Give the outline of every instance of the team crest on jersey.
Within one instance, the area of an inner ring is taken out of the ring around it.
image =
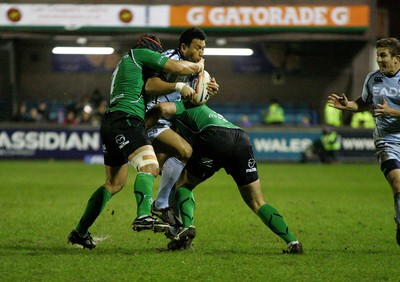
[[[249,172],[253,172],[257,171],[257,168],[255,166],[256,162],[254,158],[252,158],[248,160],[248,167],[250,167],[246,169],[247,174]]]
[[[379,76],[378,76],[374,78],[374,82],[377,83],[383,83],[383,77]]]

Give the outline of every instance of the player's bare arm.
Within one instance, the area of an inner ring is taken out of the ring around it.
[[[369,105],[363,101],[361,97],[359,97],[355,100],[353,101],[349,101],[345,94],[339,95],[334,93],[328,96],[328,103],[330,107],[333,107],[340,110],[345,110],[353,112],[364,111],[368,109]]]
[[[154,126],[161,117],[168,119],[172,118],[175,114],[177,109],[175,103],[171,102],[163,102],[156,105],[148,111],[146,112],[145,119],[145,128],[146,130]]]
[[[155,96],[167,95],[168,94],[177,91],[182,95],[182,97],[186,99],[190,99],[194,93],[194,89],[182,82],[167,82],[162,79],[159,77],[155,76],[148,79],[145,86],[145,91],[148,95]]]
[[[164,71],[169,72],[182,75],[188,75],[198,73],[204,70],[204,60],[202,57],[198,62],[194,63],[189,61],[181,60],[180,61],[176,60],[168,59],[164,66]]]

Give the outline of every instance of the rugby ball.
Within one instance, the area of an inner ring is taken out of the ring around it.
[[[206,103],[210,97],[207,90],[207,86],[210,81],[211,81],[211,77],[209,73],[205,70],[203,70],[203,71],[196,75],[195,75],[193,80],[192,81],[190,86],[195,90],[195,93],[193,97],[192,102],[196,104],[197,105],[201,105]]]

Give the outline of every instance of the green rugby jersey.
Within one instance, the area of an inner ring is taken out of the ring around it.
[[[194,137],[203,130],[208,127],[212,126],[237,129],[240,128],[226,119],[220,114],[216,112],[210,108],[206,105],[185,108],[184,102],[175,102],[176,108],[177,106],[177,111],[173,121],[177,128],[180,134],[191,143],[193,143]]]
[[[132,115],[134,115],[144,119],[145,109],[145,102],[142,92],[143,84],[144,86],[143,73],[148,69],[152,69],[158,71],[162,70],[168,58],[161,54],[144,48],[140,48],[136,49],[132,49],[124,55],[118,64],[112,76],[109,105],[109,111],[122,111]]]

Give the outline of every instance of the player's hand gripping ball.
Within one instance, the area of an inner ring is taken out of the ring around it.
[[[195,91],[195,94],[193,95],[192,102],[193,103],[197,105],[202,105],[206,103],[210,97],[207,90],[207,86],[210,81],[211,81],[211,77],[209,73],[205,70],[203,70],[203,71],[196,75],[192,81],[190,85]]]

